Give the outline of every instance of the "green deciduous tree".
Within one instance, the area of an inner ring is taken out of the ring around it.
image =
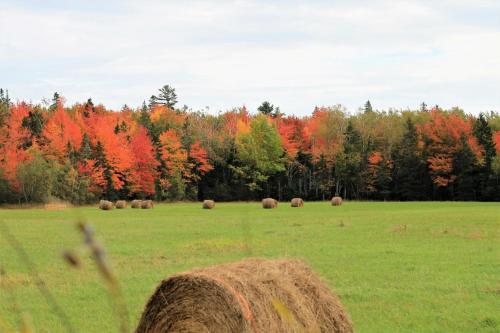
[[[253,191],[262,189],[261,186],[271,175],[284,170],[283,150],[281,144],[279,134],[274,124],[271,123],[266,116],[260,115],[251,121],[248,131],[244,130],[239,133],[236,138],[237,158],[240,164],[236,169],[239,174],[248,181],[247,185]]]
[[[17,172],[17,176],[19,183],[20,191],[24,200],[27,202],[46,202],[49,198],[51,193],[54,176],[54,168],[51,162],[45,161],[38,151],[33,151],[31,160],[19,165]]]

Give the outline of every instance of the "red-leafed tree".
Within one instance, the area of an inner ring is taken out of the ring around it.
[[[189,153],[189,157],[191,164],[191,168],[198,181],[200,176],[209,172],[214,169],[213,168],[208,159],[206,150],[202,147],[200,141],[196,141],[191,145]]]
[[[431,119],[419,127],[422,137],[422,144],[426,149],[428,156],[427,160],[431,177],[435,185],[439,187],[446,187],[456,179],[456,175],[452,174],[453,168],[453,162],[455,153],[463,146],[461,138],[465,137],[467,142],[471,149],[479,160],[481,159],[483,152],[472,132],[472,119],[465,118],[455,114],[448,114],[435,109],[431,111]]]
[[[45,156],[56,159],[63,164],[70,153],[69,149],[78,150],[79,151],[83,136],[81,128],[70,116],[64,109],[61,102],[57,102],[57,106],[55,112],[51,115],[46,124],[43,133],[47,143],[44,149]]]
[[[104,113],[102,114],[93,114],[90,119],[92,120],[90,138],[96,141],[95,146],[102,145],[102,153],[98,154],[104,156],[96,156],[97,161],[99,166],[104,168],[107,176],[110,187],[116,190],[122,189],[124,185],[128,174],[132,166],[132,157],[128,140],[127,139],[127,132],[116,131],[115,128],[119,122],[116,115]]]
[[[10,184],[15,190],[19,190],[19,183],[17,177],[17,169],[20,164],[27,161],[31,158],[30,154],[26,152],[26,148],[32,146],[33,143],[31,139],[29,130],[23,126],[23,121],[28,115],[32,107],[24,103],[20,103],[11,107],[9,115],[4,124],[0,129],[0,167],[3,172],[3,176],[8,180]]]
[[[145,128],[141,126],[133,136],[130,143],[130,147],[133,161],[129,177],[130,189],[132,193],[143,195],[153,195],[155,192],[155,182],[158,173],[157,170],[159,163],[156,159],[155,149]]]
[[[494,134],[494,140],[493,140],[495,145],[496,151],[497,156],[500,156],[500,131],[496,131]]]

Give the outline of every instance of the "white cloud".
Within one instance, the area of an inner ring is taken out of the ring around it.
[[[37,101],[57,90],[63,93],[69,102],[82,101],[91,96],[98,101],[115,108],[125,104],[137,106],[163,84],[171,84],[177,88],[181,103],[197,108],[208,106],[214,111],[244,104],[253,109],[266,98],[288,113],[307,114],[314,106],[341,103],[354,110],[369,98],[377,108],[416,106],[423,101],[448,107],[458,104],[471,113],[493,109],[500,110],[500,23],[495,19],[500,13],[498,1],[383,1],[238,1],[187,1],[110,2],[103,9],[99,3],[74,2],[64,8],[20,4],[0,5],[0,86],[9,88],[14,96]]]

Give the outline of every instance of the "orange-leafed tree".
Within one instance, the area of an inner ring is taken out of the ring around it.
[[[10,108],[9,115],[4,124],[0,129],[0,167],[3,172],[3,176],[14,190],[19,191],[19,184],[17,177],[17,171],[19,165],[31,159],[31,155],[25,151],[27,148],[33,145],[33,142],[28,129],[23,126],[23,121],[29,114],[32,107],[24,103],[18,103]]]
[[[456,177],[453,173],[453,162],[455,154],[463,147],[463,136],[478,160],[481,160],[483,153],[482,148],[478,143],[472,132],[472,119],[455,114],[449,113],[445,113],[436,109],[432,109],[430,120],[419,127],[421,135],[421,144],[425,149],[428,155],[427,160],[430,174],[434,184],[439,187],[446,187],[455,181]]]
[[[493,140],[495,145],[496,151],[497,156],[500,156],[500,131],[496,131],[494,134],[494,140]]]
[[[94,114],[92,127],[93,131],[91,138],[95,139],[96,155],[97,165],[105,169],[104,174],[108,182],[108,190],[121,190],[125,184],[127,176],[132,166],[132,155],[130,151],[130,145],[127,139],[128,135],[127,132],[115,131],[117,120],[116,115],[104,113],[105,114]]]
[[[179,134],[174,129],[169,129],[161,134],[159,138],[160,144],[160,151],[162,166],[160,176],[160,186],[163,192],[162,196],[169,196],[173,199],[179,199],[183,198],[187,180],[185,179],[189,178],[190,172],[187,163],[188,153],[182,146]]]
[[[195,171],[202,175],[213,170],[213,166],[209,162],[206,150],[201,146],[201,141],[196,141],[191,145],[189,153],[189,157],[191,160]]]
[[[130,190],[133,194],[137,194],[145,196],[149,196],[155,194],[155,182],[158,172],[157,170],[159,163],[156,158],[156,154],[155,149],[145,128],[141,126],[132,137],[130,144],[130,148],[133,160],[129,178]]]
[[[44,150],[45,156],[52,158],[62,163],[64,163],[71,151],[68,150],[78,151],[80,148],[83,136],[81,128],[70,116],[64,109],[61,102],[58,102],[55,110],[46,123],[44,128],[43,135],[47,141]]]

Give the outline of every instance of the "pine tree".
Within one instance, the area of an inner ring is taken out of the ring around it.
[[[422,102],[420,106],[420,111],[422,112],[426,112],[428,111],[427,106],[428,105],[424,102]]]
[[[395,191],[398,197],[403,200],[422,200],[426,198],[428,193],[427,189],[430,181],[427,170],[426,164],[420,153],[418,146],[418,138],[416,128],[412,120],[408,117],[406,124],[406,131],[399,146],[395,151],[393,156],[394,164],[394,177]]]
[[[481,113],[474,123],[473,129],[473,133],[484,150],[484,163],[480,171],[480,186],[481,196],[483,199],[490,200],[494,197],[497,191],[497,186],[495,186],[495,182],[491,179],[492,175],[492,162],[496,155],[495,143],[493,141],[493,132],[484,115]]]
[[[150,116],[149,109],[147,106],[145,101],[143,101],[143,102],[140,113],[139,122],[147,131],[149,135],[153,140],[153,141],[157,143],[158,141],[158,137],[153,136],[153,127]]]
[[[0,89],[0,127],[2,127],[5,121],[5,120],[8,116],[11,103],[8,92],[8,90],[4,91],[1,87]]]
[[[373,112],[373,109],[370,101],[368,99],[364,106],[364,110],[365,114],[367,112]]]
[[[92,158],[92,149],[90,141],[90,139],[87,133],[84,133],[82,140],[82,142],[80,147],[79,156],[80,160],[87,160]]]
[[[156,97],[156,95],[152,95],[150,99],[150,106],[152,106],[156,104],[159,104],[167,106],[172,109],[174,108],[177,103],[177,95],[174,88],[169,85],[164,85],[163,87],[159,89],[159,93]]]
[[[259,112],[267,116],[272,116],[270,117],[276,118],[280,116],[282,114],[279,107],[275,107],[274,105],[267,101],[264,101],[257,109]]]
[[[49,111],[51,112],[56,110],[57,109],[57,105],[61,98],[58,92],[56,92],[53,94],[52,103],[49,107]]]
[[[477,187],[478,181],[479,170],[477,167],[477,158],[467,141],[468,140],[463,134],[461,138],[462,146],[455,154],[453,164],[453,173],[457,176],[453,184],[454,199],[459,200],[476,200],[477,198],[479,188]]]
[[[339,181],[344,184],[344,192],[343,197],[358,197],[360,188],[360,182],[361,178],[360,176],[363,159],[362,158],[362,140],[361,135],[358,130],[354,126],[351,120],[349,121],[344,134],[343,152],[338,156],[335,168],[335,176],[338,185]],[[337,185],[335,191],[336,196],[342,194],[338,192],[341,186]]]
[[[84,117],[88,118],[89,117],[91,113],[95,113],[95,107],[93,102],[91,98],[88,98],[88,99],[84,106],[84,110],[83,113]]]
[[[23,119],[22,122],[22,126],[30,131],[32,138],[37,138],[39,139],[42,133],[45,123],[45,119],[41,110],[37,108],[33,108],[35,109],[29,111],[28,116]]]

